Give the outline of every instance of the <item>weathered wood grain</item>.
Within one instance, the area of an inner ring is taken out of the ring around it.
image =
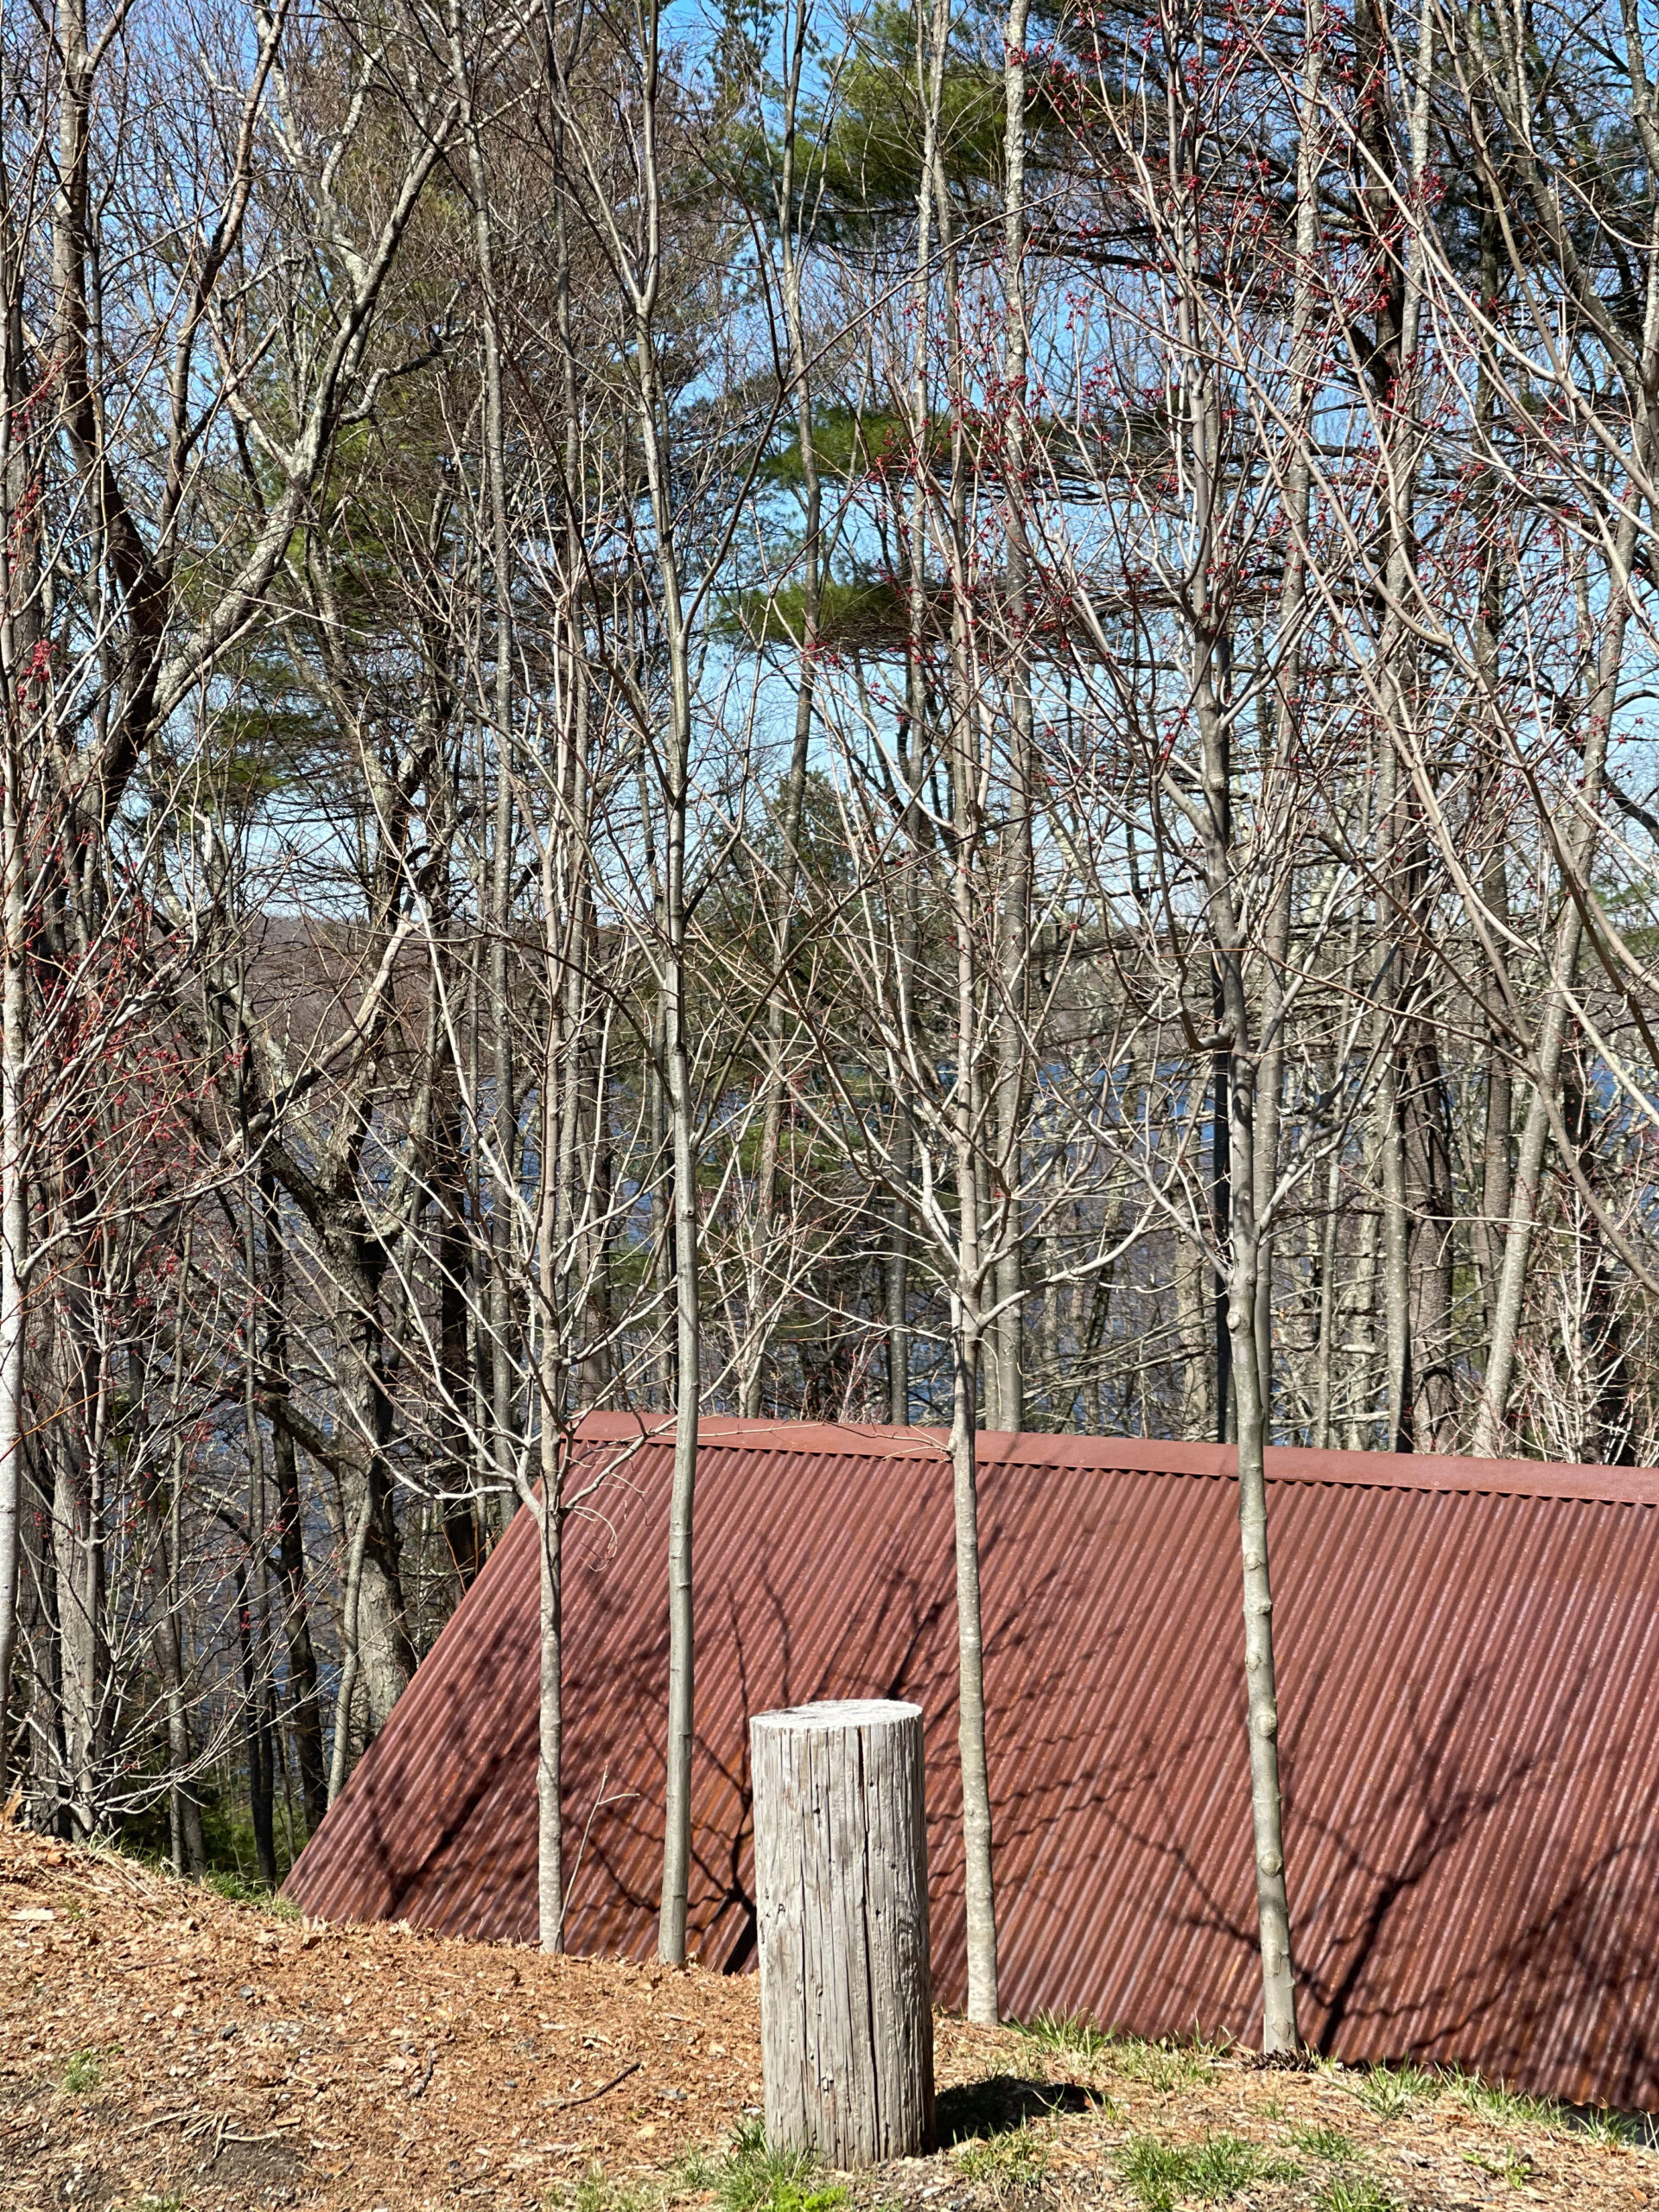
[[[932,2140],[933,2083],[922,1713],[918,1707],[883,1700],[815,1704],[754,1717],[750,1725],[766,2137],[775,2149],[811,2149],[834,2166],[854,2167],[918,2152]]]

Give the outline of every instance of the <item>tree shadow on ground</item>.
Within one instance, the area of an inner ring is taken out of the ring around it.
[[[936,2136],[940,2149],[956,2143],[1012,2133],[1030,2122],[1057,2113],[1081,2113],[1097,2108],[1098,2094],[1079,2084],[1046,2082],[1001,2074],[940,2091],[936,2100]]]

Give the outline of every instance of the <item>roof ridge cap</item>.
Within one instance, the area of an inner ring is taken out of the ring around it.
[[[1269,1446],[1265,1452],[1267,1477],[1272,1482],[1435,1493],[1552,1497],[1576,1502],[1659,1507],[1659,1470],[1526,1459]],[[1231,1479],[1236,1469],[1236,1446],[1169,1439],[1096,1436],[1067,1432],[981,1431],[976,1439],[981,1466],[1054,1466],[1101,1473],[1136,1472]],[[949,1432],[944,1427],[704,1414],[700,1420],[700,1444],[713,1448],[935,1461],[948,1456]],[[601,1412],[585,1415],[576,1433],[586,1442],[672,1443],[675,1417],[632,1412]]]

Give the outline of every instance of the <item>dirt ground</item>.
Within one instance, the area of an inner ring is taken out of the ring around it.
[[[322,1926],[236,1905],[101,1851],[71,1849],[9,1827],[0,1831],[0,2212],[79,2207],[153,2212],[247,2212],[273,2205],[327,2212],[419,2212],[450,2205],[651,2212],[706,2203],[728,2212],[809,2212],[904,2205],[922,2212],[1061,2212],[1065,2208],[1231,2203],[1274,2212],[1450,2212],[1452,2207],[1549,2204],[1594,2211],[1659,2202],[1659,2153],[1471,2085],[1325,2067],[1306,2073],[1262,2071],[1228,2054],[1141,2045],[1070,2031],[976,2030],[944,2015],[936,2023],[942,2151],[837,2184],[779,2185],[728,2147],[761,2100],[755,1981],[427,1938],[402,1927]]]

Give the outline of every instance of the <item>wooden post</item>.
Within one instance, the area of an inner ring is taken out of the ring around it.
[[[932,2145],[933,2078],[922,1715],[917,1706],[883,1700],[818,1703],[754,1717],[750,1726],[766,2141],[775,2150],[811,2150],[835,2167],[851,2168],[917,2153]]]

